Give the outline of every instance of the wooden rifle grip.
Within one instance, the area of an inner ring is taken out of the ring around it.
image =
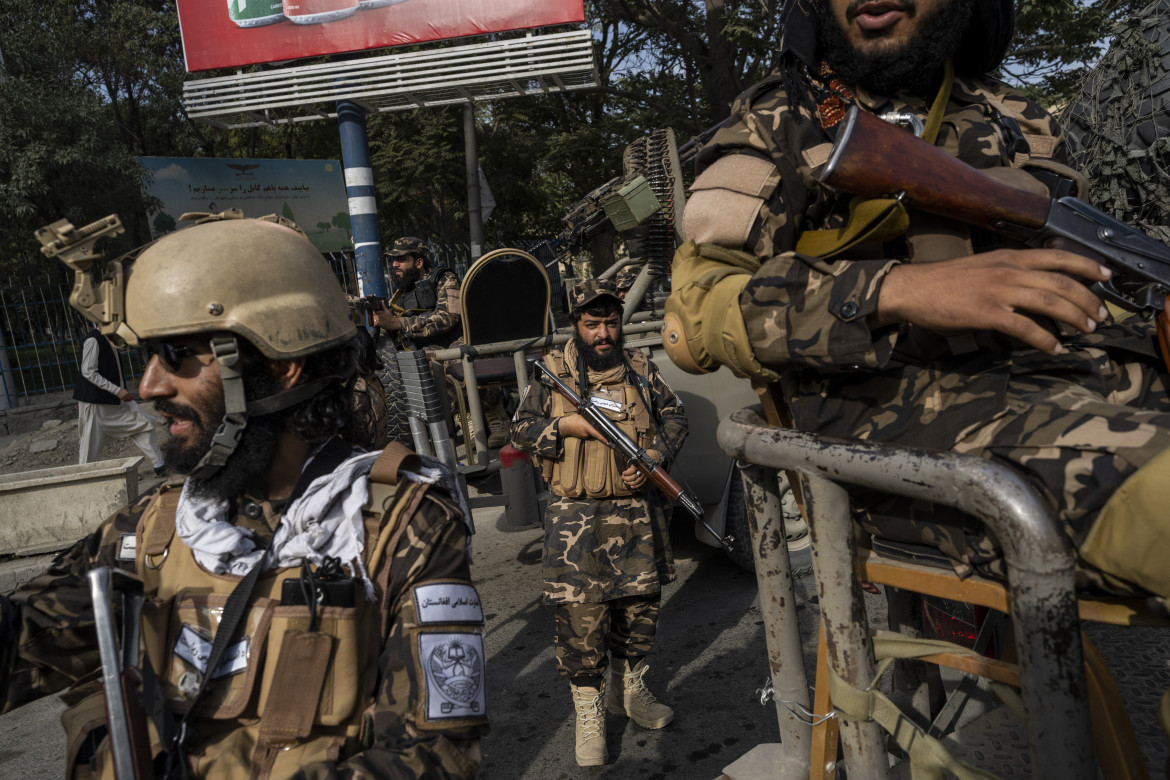
[[[1167,370],[1170,370],[1170,316],[1164,308],[1157,313],[1155,320],[1159,346],[1162,357]],[[1170,305],[1170,296],[1166,300],[1166,305]]]

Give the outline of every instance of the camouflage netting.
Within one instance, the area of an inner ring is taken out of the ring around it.
[[[1111,48],[1083,83],[1079,98],[1062,116],[1072,147],[1076,164],[1092,183],[1090,198],[1096,206],[1164,241],[1170,241],[1170,0],[1158,0],[1120,24]]]

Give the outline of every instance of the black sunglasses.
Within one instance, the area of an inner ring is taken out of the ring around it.
[[[144,345],[149,355],[158,357],[172,372],[177,372],[181,369],[183,361],[187,358],[197,354],[197,350],[191,346],[183,345],[176,345],[169,342],[151,342]]]

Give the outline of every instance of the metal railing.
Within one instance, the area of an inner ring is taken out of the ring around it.
[[[718,440],[725,453],[753,466],[744,474],[754,534],[767,527],[784,538],[779,502],[765,493],[766,485],[776,485],[775,470],[797,471],[805,484],[805,502],[814,552],[814,566],[830,666],[842,680],[862,691],[874,680],[875,666],[860,582],[853,567],[853,522],[847,485],[858,486],[960,508],[983,521],[1002,543],[1008,574],[1008,589],[1033,768],[1039,777],[1088,778],[1097,776],[1086,700],[1086,686],[1074,584],[1074,556],[1048,505],[1022,476],[1006,466],[973,456],[896,447],[811,435],[766,425],[757,406],[734,412],[719,425]],[[791,580],[786,560],[772,566],[756,561],[762,601],[789,605],[788,610],[766,615],[769,654],[777,690],[807,691],[803,660],[791,634],[797,629]],[[850,777],[884,780],[888,775],[884,736],[874,721],[843,721],[840,734]],[[780,711],[780,727],[788,744],[786,759],[807,761],[807,726]],[[753,538],[753,548],[785,550],[782,544],[763,544]]]
[[[52,281],[48,276],[41,278],[9,279],[0,289],[0,410],[35,403],[36,399],[73,388],[80,374],[81,347],[90,324],[67,303],[73,284]],[[145,363],[141,350],[129,350],[121,353],[123,373],[128,379],[141,375]]]

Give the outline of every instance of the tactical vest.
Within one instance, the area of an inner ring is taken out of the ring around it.
[[[628,464],[619,460],[614,449],[597,440],[564,437],[562,441],[563,457],[558,460],[541,459],[542,472],[552,491],[560,497],[597,499],[634,495],[620,477]],[[645,445],[652,427],[653,416],[641,397],[649,397],[648,360],[639,352],[626,352],[628,362],[635,375],[643,384],[642,394],[634,385],[628,383],[628,373],[625,382],[588,387],[588,394],[595,405],[640,447]],[[570,374],[562,353],[551,353],[545,357],[546,365],[570,386],[576,386],[576,380]],[[576,409],[559,392],[551,393],[550,417],[557,418],[575,413]]]
[[[274,570],[259,577],[239,629],[240,639],[226,650],[203,700],[194,725],[200,741],[190,752],[200,778],[284,778],[313,762],[341,760],[366,748],[372,740],[374,691],[378,677],[390,562],[408,519],[428,485],[412,482],[396,485],[370,479],[370,500],[364,508],[367,532],[365,564],[377,587],[378,601],[370,602],[358,586],[352,606],[318,606],[317,630],[309,633],[309,606],[281,604],[283,582],[300,577],[300,567]],[[190,548],[175,536],[175,514],[182,485],[165,485],[144,513],[137,530],[135,572],[144,581],[146,598],[141,622],[143,649],[161,684],[166,702],[179,720],[188,708],[188,695],[198,682],[189,659],[201,656],[204,664],[226,600],[242,577],[212,574],[198,565]],[[76,762],[78,752],[90,734],[106,725],[104,696],[100,688],[61,715],[67,736],[67,777],[115,779],[108,738],[98,747],[95,774]],[[155,756],[163,749],[153,722],[147,723]]]
[[[395,294],[391,301],[406,310],[405,316],[416,316],[430,312],[438,307],[438,281],[444,274],[454,274],[449,268],[438,268],[428,278],[418,280],[409,291]],[[446,348],[462,335],[458,328],[453,328],[449,331],[428,336],[409,336],[410,342],[416,349],[425,349],[429,347]]]
[[[437,278],[437,273],[432,277],[418,280],[409,291],[404,292],[399,304],[405,309],[412,312],[429,311],[435,309],[437,302],[437,294],[435,282]]]
[[[86,340],[95,339],[98,350],[98,361],[97,370],[99,375],[116,385],[122,385],[122,377],[117,354],[105,337],[95,328],[87,333]],[[84,402],[108,405],[117,405],[121,403],[117,396],[110,392],[95,385],[83,376],[79,376],[73,394],[73,399]]]

